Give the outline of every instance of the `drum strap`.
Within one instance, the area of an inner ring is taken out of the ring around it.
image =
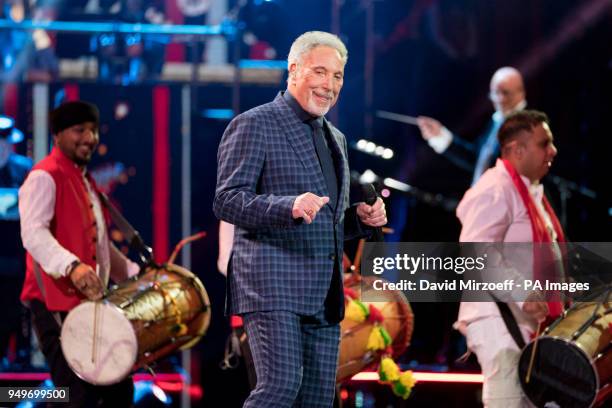
[[[46,291],[43,282],[41,273],[41,269],[38,263],[37,262],[33,262],[34,266],[33,265],[33,270],[36,281],[40,291],[43,297],[46,299]]]
[[[42,295],[46,300],[46,293],[42,278],[40,265],[36,262],[34,262],[34,274],[38,285]],[[62,319],[59,313],[60,312],[52,312],[48,311],[53,317],[57,323],[60,328],[62,325]]]
[[[504,302],[496,301],[496,303],[500,311],[503,320],[510,334],[517,345],[519,349],[523,349],[526,344],[520,330],[517,322],[508,305]]]
[[[108,211],[113,222],[121,232],[130,246],[138,252],[143,262],[147,264],[151,262],[153,258],[152,253],[152,249],[145,244],[139,233],[127,220],[111,202],[105,194],[100,192],[99,195],[100,200]]]

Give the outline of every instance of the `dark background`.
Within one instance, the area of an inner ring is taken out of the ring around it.
[[[351,169],[360,173],[369,168],[382,177],[392,177],[423,190],[458,200],[468,187],[471,176],[434,153],[422,139],[416,127],[373,117],[377,109],[416,116],[422,114],[437,118],[450,129],[468,139],[477,138],[493,111],[487,97],[490,77],[499,66],[512,65],[524,72],[528,106],[548,113],[558,152],[551,172],[596,192],[596,200],[573,191],[567,202],[567,236],[574,241],[609,241],[612,229],[609,159],[612,109],[612,13],[609,1],[537,0],[389,0],[373,2],[372,56],[373,74],[366,76],[367,1],[345,0],[339,10],[340,35],[350,49],[345,81],[337,109],[329,115],[346,135],[350,146],[362,137],[393,149],[396,155],[389,161],[350,150]],[[201,382],[205,390],[203,403],[222,400],[230,405],[244,395],[242,372],[222,372],[218,366],[229,329],[223,315],[225,280],[216,270],[217,244],[217,222],[211,210],[216,174],[216,148],[228,121],[206,118],[201,113],[204,108],[231,108],[231,85],[198,85],[191,85],[195,96],[192,108],[192,231],[207,231],[208,237],[192,245],[192,270],[200,276],[211,298],[213,318],[208,334],[195,349],[195,382]],[[104,126],[100,138],[109,147],[107,156],[95,158],[94,166],[107,162],[118,162],[131,171],[126,183],[117,184],[111,195],[149,244],[152,240],[152,150],[151,89],[158,83],[146,82],[128,86],[83,82],[79,84],[81,98],[98,104]],[[281,0],[272,2],[250,1],[240,14],[245,26],[277,51],[277,59],[285,58],[292,40],[307,29],[332,30],[331,1]],[[460,336],[450,328],[458,310],[456,304],[414,304],[415,328],[412,345],[400,362],[455,367],[454,359],[463,352]],[[422,202],[418,198],[393,191],[387,201],[390,225],[395,231],[389,240],[418,241],[457,241],[460,227],[453,211]],[[180,238],[180,84],[168,84],[171,92],[170,121],[171,216],[169,241],[173,246]],[[276,86],[242,86],[240,112],[269,101],[285,86],[283,81]],[[32,130],[31,83],[19,82],[20,105],[17,123],[29,137]],[[132,110],[126,119],[114,120],[114,107],[118,101],[128,103]],[[558,188],[546,181],[547,192],[558,212],[561,206]],[[75,52],[68,42],[72,36],[58,37],[58,54]],[[65,84],[61,81],[51,84],[50,100]],[[27,153],[32,144],[22,143],[17,150]],[[368,85],[373,91],[370,104],[365,96]],[[74,46],[86,47],[82,37]]]

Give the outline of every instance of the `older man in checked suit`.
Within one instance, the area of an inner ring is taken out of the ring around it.
[[[214,210],[217,217],[235,225],[234,245],[228,270],[228,312],[242,316],[255,363],[257,384],[245,403],[245,407],[330,407],[333,399],[339,340],[339,323],[344,313],[341,268],[343,239],[364,234],[368,228],[383,226],[387,222],[384,204],[379,198],[371,207],[363,202],[349,208],[348,197],[349,177],[345,136],[323,117],[338,99],[348,52],[339,37],[323,32],[307,32],[294,41],[288,57],[288,87],[271,102],[248,111],[236,117],[227,128],[219,146],[217,183]]]

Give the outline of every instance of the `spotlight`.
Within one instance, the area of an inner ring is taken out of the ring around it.
[[[203,117],[209,119],[226,120],[230,120],[235,116],[233,109],[204,109],[201,113]]]
[[[385,148],[382,155],[383,158],[388,160],[394,157],[394,152],[393,150],[389,148]]]
[[[158,386],[151,381],[139,381],[134,383],[134,403],[136,407],[164,407],[172,404],[172,399]]]
[[[372,170],[368,169],[364,171],[364,172],[359,178],[359,182],[362,184],[373,183],[377,181],[378,177]]]
[[[116,103],[114,115],[116,120],[121,120],[125,118],[130,112],[130,107],[128,103],[124,101],[120,101]]]
[[[14,144],[21,142],[24,138],[23,133],[15,127],[15,123],[14,119],[4,115],[0,115],[0,137],[4,137],[9,143]]]
[[[11,118],[4,116],[0,116],[0,129],[4,129],[2,130],[9,128],[13,126],[14,122]]]
[[[377,156],[387,160],[393,158],[394,154],[393,150],[389,148],[379,145],[371,141],[365,139],[361,139],[351,146],[355,149],[364,153]]]
[[[383,184],[388,187],[391,188],[401,191],[405,192],[409,192],[412,188],[413,187],[408,184],[404,183],[392,178],[386,178],[383,180]]]
[[[98,147],[97,152],[99,156],[105,156],[108,152],[108,146],[105,144],[101,143]]]

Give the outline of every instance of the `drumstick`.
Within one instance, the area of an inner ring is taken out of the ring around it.
[[[174,263],[174,261],[179,252],[182,248],[182,247],[188,243],[202,238],[206,236],[206,232],[200,232],[183,239],[177,244],[170,257],[167,263],[170,264]]]
[[[531,374],[533,367],[539,336],[540,332],[541,324],[539,321],[536,331],[536,335],[533,346],[530,358],[528,369],[527,371],[525,381],[527,385],[530,381]]]
[[[355,255],[355,259],[353,264],[354,268],[352,271],[352,276],[357,280],[355,281],[359,281],[361,277],[360,274],[360,266],[362,254],[364,249],[365,239],[360,239],[358,245]]]
[[[390,112],[378,110],[375,115],[380,118],[387,119],[407,124],[418,126],[418,121],[416,117]]]
[[[94,314],[93,331],[92,352],[92,357],[91,355],[92,362],[95,366],[95,359],[97,344],[97,328],[98,318],[99,302],[96,301],[94,307]]]

